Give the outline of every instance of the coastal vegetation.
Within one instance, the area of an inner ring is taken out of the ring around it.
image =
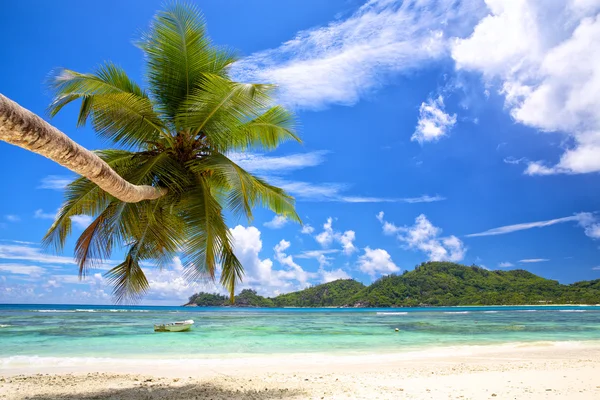
[[[157,14],[149,29],[137,43],[145,58],[146,87],[139,86],[116,64],[107,61],[90,74],[66,69],[57,70],[50,79],[50,87],[55,97],[48,110],[52,117],[72,102],[79,102],[79,115],[75,125],[80,127],[89,122],[98,135],[115,148],[92,152],[82,147],[45,121],[4,96],[0,95],[0,139],[47,157],[81,175],[66,187],[64,202],[44,239],[44,244],[60,251],[71,233],[72,217],[83,214],[93,219],[77,240],[74,250],[80,276],[85,276],[89,268],[110,258],[114,249],[125,244],[125,260],[106,273],[118,301],[136,300],[148,290],[149,283],[141,266],[143,262],[162,267],[180,253],[189,278],[208,277],[215,280],[217,266],[221,267],[220,280],[232,296],[243,275],[243,267],[233,252],[232,236],[225,220],[225,213],[252,220],[254,206],[263,206],[291,220],[300,221],[294,206],[294,199],[282,190],[247,172],[229,157],[233,153],[251,149],[272,150],[286,140],[300,141],[294,130],[294,117],[288,110],[272,102],[273,85],[233,82],[228,75],[229,68],[237,59],[231,50],[213,45],[208,37],[202,16],[195,7],[176,3]]]
[[[295,292],[284,294],[271,298],[261,296],[247,289],[241,292],[251,292],[252,296],[246,295],[243,303],[236,299],[235,306],[274,307],[405,307],[428,306],[555,304],[600,304],[600,280],[578,282],[568,285],[561,284],[557,281],[543,278],[524,270],[492,271],[475,266],[468,266],[447,262],[426,262],[400,275],[391,275],[380,278],[368,286],[354,280],[339,280],[319,285]],[[198,293],[190,297],[188,304],[202,306],[219,306],[228,305],[227,297],[216,294]]]

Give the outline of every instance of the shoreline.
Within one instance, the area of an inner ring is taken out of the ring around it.
[[[482,346],[461,351],[456,348],[447,348],[445,353],[439,351],[401,356],[397,354],[348,356],[305,355],[293,357],[285,356],[192,361],[188,360],[135,360],[129,365],[116,365],[113,359],[105,359],[105,363],[92,360],[86,365],[70,366],[43,366],[37,363],[24,368],[0,368],[0,399],[23,400],[27,398],[44,399],[96,399],[115,398],[127,400],[158,399],[276,399],[395,399],[399,398],[422,399],[513,399],[587,399],[600,398],[600,385],[597,378],[600,373],[600,343],[576,342],[542,342],[535,345],[519,346]]]
[[[233,354],[207,354],[200,357],[181,357],[175,356],[157,357],[156,353],[143,357],[136,355],[122,357],[24,356],[0,356],[0,376],[9,376],[21,374],[46,374],[58,372],[65,373],[91,373],[100,371],[109,373],[152,373],[145,368],[150,364],[159,366],[154,371],[160,371],[168,376],[178,376],[178,368],[183,364],[191,368],[215,368],[236,369],[237,367],[278,368],[283,364],[288,366],[292,364],[294,368],[312,368],[319,369],[322,365],[333,366],[388,367],[407,362],[453,362],[453,360],[485,357],[489,358],[550,357],[555,353],[567,352],[598,353],[600,362],[600,339],[583,341],[555,341],[511,342],[499,344],[438,346],[424,348],[412,348],[394,352],[384,351],[379,352],[279,353],[265,354],[261,353]]]

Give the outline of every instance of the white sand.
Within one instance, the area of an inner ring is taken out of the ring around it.
[[[324,355],[306,355],[198,360],[178,360],[42,359],[17,358],[0,360],[0,399],[195,399],[520,399],[600,399],[600,345],[587,343],[537,344],[434,349],[424,352],[375,355],[338,356]]]

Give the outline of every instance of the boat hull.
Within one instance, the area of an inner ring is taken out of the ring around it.
[[[188,320],[184,321],[166,324],[158,324],[154,325],[154,332],[180,332],[189,331],[194,323],[194,320]]]

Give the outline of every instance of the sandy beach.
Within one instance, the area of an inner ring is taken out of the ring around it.
[[[27,362],[17,359],[2,362],[0,370],[0,399],[228,399],[524,399],[600,399],[600,345],[584,343],[539,343],[537,344],[448,348],[409,353],[377,355],[307,355],[195,360],[72,360],[42,359]]]

